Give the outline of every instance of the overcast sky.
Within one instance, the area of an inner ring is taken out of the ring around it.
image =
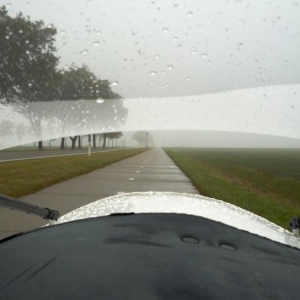
[[[299,83],[300,77],[299,65],[300,61],[300,8],[299,1],[281,0],[253,0],[249,1],[237,0],[200,1],[190,0],[183,1],[121,0],[70,0],[66,1],[56,0],[47,1],[33,0],[15,0],[10,2],[9,12],[14,15],[20,11],[36,20],[41,19],[47,24],[52,24],[58,29],[57,42],[58,55],[61,56],[61,67],[68,67],[73,61],[78,65],[85,63],[101,78],[119,82],[114,89],[125,97],[182,96],[216,92],[226,90],[278,84]]]
[[[13,16],[20,12],[29,16],[33,20],[43,20],[46,25],[53,24],[58,30],[56,46],[61,68],[68,68],[73,62],[79,66],[84,63],[99,77],[114,82],[111,88],[126,99],[123,104],[129,112],[121,131],[146,130],[202,130],[243,132],[275,135],[300,139],[300,1],[280,0],[253,0],[249,1],[237,0],[198,1],[144,0],[77,0],[59,1],[15,0],[9,2],[1,1]],[[51,128],[47,125],[43,132],[43,139],[73,134],[85,134],[94,132],[96,126],[78,124],[76,133],[71,123],[67,129],[56,128],[51,134]],[[73,112],[83,113],[81,119],[91,121],[99,119],[91,108],[88,114],[80,109]],[[2,119],[11,119],[11,110],[0,107]],[[110,131],[113,124],[102,124],[97,127],[97,132]],[[12,140],[8,139],[5,143],[12,145]],[[18,120],[18,116],[14,116],[14,120]]]

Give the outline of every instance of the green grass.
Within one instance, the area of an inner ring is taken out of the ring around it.
[[[124,159],[148,150],[149,149],[134,149],[122,150],[99,153],[95,153],[90,156],[84,155],[40,159],[1,163],[0,166],[0,194],[4,194],[13,197],[18,197],[39,191],[41,189],[74,177],[85,174],[92,171],[106,166],[110,164]]]
[[[202,195],[223,200],[243,208],[263,217],[287,229],[290,218],[300,214],[300,150],[258,149],[212,149],[178,148],[176,149],[164,149],[170,157],[191,180]]]

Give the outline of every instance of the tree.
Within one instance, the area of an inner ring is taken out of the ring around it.
[[[58,64],[59,58],[54,55],[56,49],[54,46],[56,30],[53,26],[45,26],[43,21],[33,21],[28,17],[24,17],[21,12],[15,17],[10,17],[6,9],[3,5],[0,9],[0,98],[3,105],[13,105],[15,110],[22,113],[30,122],[34,131],[38,137],[41,137],[41,125],[43,113],[35,111],[29,103],[40,101],[50,101],[56,99],[57,95],[56,90],[54,87],[59,79],[59,77],[56,69]],[[40,141],[39,147],[41,150],[42,144]]]
[[[103,148],[107,147],[106,146],[106,142],[107,138],[113,140],[111,139],[116,139],[120,138],[123,134],[122,132],[111,132],[109,133],[103,133]]]
[[[153,142],[153,138],[152,135],[145,131],[138,131],[133,134],[132,139],[137,141],[139,144],[141,148],[142,145],[146,146],[144,147],[151,145],[149,144]]]
[[[109,111],[106,104],[106,110],[94,101],[93,110],[89,109],[91,104],[85,105],[85,100],[110,99],[121,99],[121,96],[113,92],[111,89],[109,81],[98,79],[95,74],[93,74],[85,64],[80,67],[76,67],[74,64],[67,70],[61,71],[59,85],[57,88],[60,100],[70,101],[74,102],[73,111],[69,109],[60,109],[55,114],[59,114],[62,121],[62,126],[66,123],[69,127],[71,122],[76,129],[77,125],[79,130],[82,126],[83,120],[87,122],[92,113],[97,114],[97,118],[108,119],[112,120],[113,111],[117,111],[119,115],[126,116],[127,110],[119,104],[117,108],[111,106]],[[72,148],[74,147],[78,138],[76,136],[71,137],[72,143]],[[93,147],[96,148],[96,136],[93,136]],[[77,109],[81,111],[77,114]]]

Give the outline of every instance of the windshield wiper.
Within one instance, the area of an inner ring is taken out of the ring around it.
[[[60,216],[58,211],[53,209],[40,207],[40,206],[21,201],[11,197],[4,195],[0,194],[0,206],[8,207],[8,208],[12,210],[16,210],[24,212],[28,214],[34,214],[48,220],[55,220],[57,221],[59,217]]]

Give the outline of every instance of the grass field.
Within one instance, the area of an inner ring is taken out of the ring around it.
[[[289,220],[296,215],[300,215],[300,149],[218,149],[184,148],[173,148],[171,149],[164,149],[167,153],[181,169],[192,181],[201,194],[207,196],[223,200],[253,212],[283,227],[288,228]]]
[[[95,153],[90,156],[84,155],[59,157],[55,158],[50,158],[12,162],[0,163],[0,193],[14,197],[20,197],[35,192],[59,182],[81,175],[106,166],[110,164],[148,150],[145,148],[143,149],[134,149],[122,150],[99,153]]]

